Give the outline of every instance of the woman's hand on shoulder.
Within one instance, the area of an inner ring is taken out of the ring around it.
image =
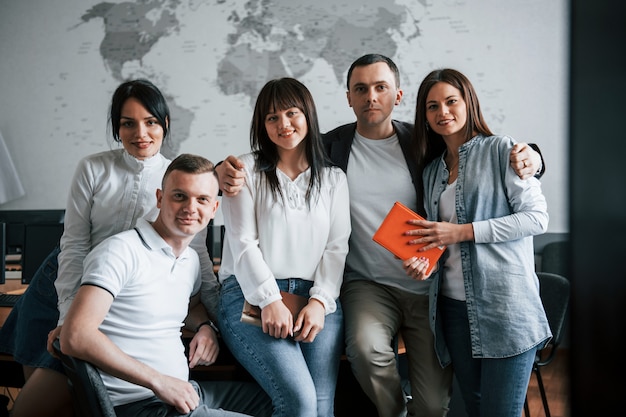
[[[225,196],[236,196],[241,190],[245,183],[245,174],[243,162],[234,156],[230,155],[223,162],[216,166],[215,170],[217,174],[219,182],[219,188]]]

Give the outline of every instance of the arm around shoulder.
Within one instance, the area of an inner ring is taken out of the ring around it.
[[[537,178],[541,178],[544,174],[546,170],[546,168],[545,161],[538,145],[533,143],[528,144],[539,156],[540,161],[539,168],[535,174],[534,176]]]
[[[545,165],[541,154],[537,145],[533,144],[530,145],[525,143],[516,143],[511,150],[509,157],[511,166],[519,177],[524,180],[534,176],[540,178],[545,171]]]
[[[216,165],[215,170],[218,176],[220,192],[224,195],[229,196],[235,196],[243,187],[245,183],[245,166],[241,160],[232,155],[229,155],[226,160],[222,161]]]

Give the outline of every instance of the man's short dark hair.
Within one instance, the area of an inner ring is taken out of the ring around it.
[[[380,62],[386,63],[394,74],[395,79],[396,83],[396,87],[400,88],[400,76],[398,68],[394,62],[390,58],[380,54],[366,54],[354,61],[350,67],[348,71],[347,78],[347,86],[348,92],[350,89],[350,81],[353,70],[357,67],[365,66]]]

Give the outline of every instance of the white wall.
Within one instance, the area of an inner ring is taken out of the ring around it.
[[[568,228],[567,209],[567,87],[568,13],[566,0],[511,0],[435,1],[395,0],[394,5],[407,7],[408,25],[388,29],[399,48],[391,55],[401,69],[405,101],[396,109],[395,118],[412,121],[417,86],[425,74],[437,67],[454,67],[467,74],[476,87],[490,127],[496,132],[510,135],[520,141],[538,143],[543,152],[548,171],[542,181],[551,217],[549,232],[566,232]],[[89,0],[22,1],[0,0],[0,129],[26,191],[22,198],[0,205],[0,209],[64,208],[72,173],[79,157],[113,147],[105,122],[110,95],[119,82],[105,63],[99,49],[104,35],[104,19],[81,22],[81,15],[100,2]],[[186,2],[175,12],[180,23],[176,31],[162,37],[142,59],[124,66],[123,75],[129,77],[150,76],[178,106],[195,115],[183,137],[178,137],[179,151],[203,153],[215,161],[247,151],[249,125],[252,112],[251,98],[241,94],[228,96],[216,90],[217,63],[227,50],[226,36],[234,31],[230,15],[245,13],[244,0]],[[311,89],[317,103],[323,131],[355,119],[345,100],[345,80],[337,81],[327,60],[314,59],[311,70],[299,78]],[[409,40],[404,34],[419,28],[419,36]]]

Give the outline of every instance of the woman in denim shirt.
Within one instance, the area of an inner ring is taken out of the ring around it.
[[[534,272],[533,236],[546,232],[548,221],[546,202],[537,179],[521,180],[509,165],[509,153],[515,142],[511,137],[493,135],[484,121],[474,88],[464,75],[452,69],[432,71],[423,81],[418,92],[415,123],[415,140],[424,170],[425,207],[430,221],[413,221],[424,229],[410,232],[419,236],[414,242],[428,242],[426,249],[443,244],[449,246],[431,286],[432,318],[435,330],[437,351],[442,365],[453,364],[469,416],[520,417],[536,351],[552,336],[539,294],[538,280]],[[413,263],[411,274],[418,279],[423,279],[427,262],[421,258]]]

